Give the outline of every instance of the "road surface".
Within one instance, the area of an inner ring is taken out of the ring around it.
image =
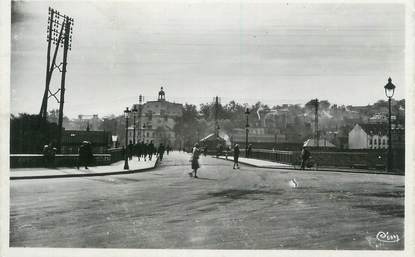
[[[10,247],[136,248],[236,249],[404,249],[404,177],[400,176],[274,169],[264,169],[241,165],[241,170],[233,170],[231,162],[210,157],[201,157],[201,167],[198,179],[189,177],[190,165],[189,154],[174,152],[165,157],[160,167],[150,171],[134,174],[97,177],[65,178],[11,181],[10,222]],[[400,238],[398,242],[382,242],[379,232]],[[295,189],[289,181],[294,178],[299,184]]]

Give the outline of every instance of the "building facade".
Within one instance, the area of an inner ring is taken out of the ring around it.
[[[349,149],[387,149],[388,147],[387,124],[381,123],[377,123],[375,124],[356,124],[353,129],[349,133],[349,137],[348,141]]]
[[[156,145],[162,143],[166,145],[173,145],[175,141],[174,125],[176,124],[175,119],[183,115],[183,106],[182,104],[166,101],[165,94],[162,86],[156,101],[148,101],[144,103],[141,95],[138,104],[134,104],[131,109],[136,111],[130,112],[129,119],[130,125],[128,129],[128,142],[136,142],[135,143],[143,141],[147,143],[151,141]]]

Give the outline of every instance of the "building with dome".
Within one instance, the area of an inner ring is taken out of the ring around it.
[[[162,86],[158,94],[157,100],[144,102],[144,99],[142,95],[139,96],[139,103],[132,106],[130,110],[137,110],[130,113],[129,123],[131,124],[128,129],[128,142],[137,142],[142,141],[149,142],[152,140],[157,147],[161,143],[173,146],[175,143],[175,132],[174,134],[175,119],[183,115],[183,104],[166,101],[166,94]],[[134,120],[135,122],[135,133],[134,132]],[[134,140],[134,133],[136,138]]]

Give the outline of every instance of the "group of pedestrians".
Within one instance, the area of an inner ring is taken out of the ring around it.
[[[193,148],[192,151],[191,159],[190,159],[192,171],[188,174],[192,177],[197,178],[197,170],[200,168],[199,159],[202,149],[200,148],[198,143],[196,143]],[[311,154],[309,150],[305,146],[302,148],[301,155],[301,169],[305,170],[305,167],[309,167],[311,164],[309,161],[311,157]],[[239,162],[240,150],[240,146],[237,144],[235,144],[233,150],[233,169],[240,169]],[[251,155],[252,151],[252,145],[248,145],[248,150],[247,155],[248,159]],[[229,146],[226,150],[226,158],[227,160],[227,156],[231,149]],[[218,155],[218,150],[216,154]],[[216,148],[219,149],[219,147]]]
[[[55,165],[55,157],[57,149],[54,147],[52,141],[50,144],[44,145],[42,153],[43,154],[44,162],[44,166],[47,167],[54,167]]]
[[[200,168],[199,159],[202,152],[202,148],[200,147],[198,143],[196,143],[192,149],[191,158],[191,160],[190,158],[192,172],[189,173],[190,176],[196,178],[198,178],[197,174],[197,170]],[[240,151],[238,143],[237,145],[236,143],[233,150],[234,156],[234,160],[233,169],[239,169],[239,157]]]
[[[127,155],[131,161],[134,155],[138,158],[138,161],[144,160],[145,162],[147,159],[150,161],[152,160],[153,156],[159,156],[159,160],[162,161],[165,151],[168,155],[171,150],[172,150],[170,146],[171,145],[164,146],[163,142],[162,144],[161,142],[157,149],[154,144],[153,140],[151,140],[148,144],[143,141],[133,144],[131,140],[128,145],[127,148]]]

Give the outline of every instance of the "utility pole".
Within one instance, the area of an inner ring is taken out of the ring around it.
[[[215,121],[215,135],[218,140],[219,134],[219,129],[220,129],[218,121],[219,102],[219,99],[217,95],[215,98],[215,111],[214,115]]]
[[[317,98],[314,100],[315,110],[315,138],[316,146],[319,147],[319,138],[318,121],[318,114],[319,102]]]
[[[64,97],[65,95],[65,80],[66,76],[67,58],[67,53],[70,48],[70,42],[69,42],[71,27],[71,20],[68,16],[64,16],[65,18],[65,34],[64,38],[63,64],[63,68],[61,72],[62,74],[61,78],[60,99],[59,115],[58,128],[58,132],[57,153],[61,153],[62,130],[63,118]]]
[[[62,122],[63,124],[63,111],[65,87],[66,70],[67,62],[67,54],[68,50],[71,50],[72,32],[73,19],[60,13],[52,8],[49,7],[49,11],[47,35],[47,40],[48,44],[47,51],[47,59],[46,76],[45,89],[39,114],[40,124],[45,124],[47,117],[47,110],[48,100],[50,97],[54,97],[56,101],[60,104],[59,109],[58,132],[57,145],[58,154],[61,150]],[[62,73],[60,89],[53,93],[50,89],[50,84],[53,72],[57,68]],[[56,60],[59,48],[59,47],[63,47],[63,61],[58,65],[56,65]],[[51,61],[51,52],[52,44],[56,45],[54,51],[53,56]],[[60,91],[60,96],[58,99],[57,95]]]

